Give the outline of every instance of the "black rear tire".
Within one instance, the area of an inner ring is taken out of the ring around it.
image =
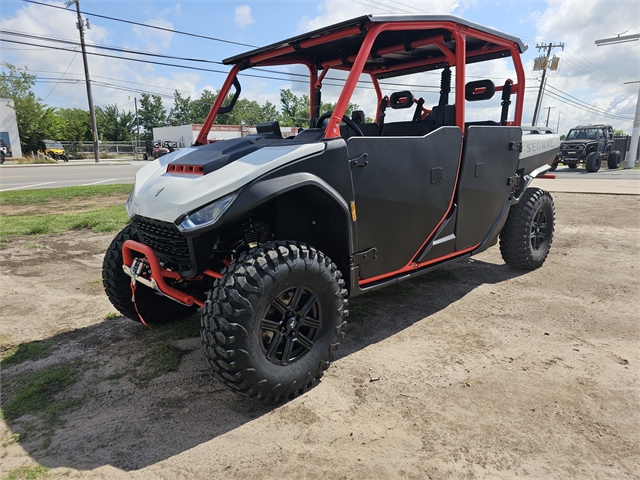
[[[107,250],[103,261],[102,276],[105,292],[112,305],[124,316],[135,321],[140,321],[139,317],[133,302],[129,276],[123,270],[122,246],[126,240],[139,240],[134,226],[130,224],[125,227],[114,239]],[[140,284],[136,289],[136,304],[141,316],[147,324],[166,324],[187,317],[195,312],[196,306],[187,307],[155,292],[146,286]]]
[[[519,203],[511,207],[507,220],[500,235],[500,248],[503,259],[509,265],[517,269],[533,270],[542,266],[549,252],[553,238],[555,218],[555,212],[553,200],[549,192],[536,188],[528,188],[524,193]]]
[[[239,394],[267,403],[272,403],[291,399],[305,392],[323,373],[329,366],[344,334],[347,300],[341,273],[330,259],[312,247],[300,243],[279,241],[262,245],[242,255],[223,272],[223,276],[208,293],[202,316],[201,335],[205,354],[216,378]]]
[[[587,155],[585,163],[585,167],[587,172],[596,172],[600,170],[601,164],[601,158],[599,152],[592,152]]]
[[[621,164],[622,156],[621,152],[613,150],[609,152],[607,160],[609,170],[610,169],[615,169],[619,168],[620,164]]]
[[[556,170],[558,165],[558,159],[557,156],[551,164],[551,168],[548,170],[552,172]]]

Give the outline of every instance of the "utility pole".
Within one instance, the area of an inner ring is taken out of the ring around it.
[[[627,160],[627,168],[634,168],[635,164],[640,134],[640,89],[639,87],[638,97],[636,101],[636,108],[632,133],[630,149],[629,150],[629,157]],[[599,46],[636,41],[640,40],[640,34],[635,34],[624,36],[620,34],[615,37],[595,41],[595,45]],[[630,83],[640,83],[640,81],[634,82],[625,82],[625,84]]]
[[[67,8],[74,4],[76,5],[77,15],[77,25],[80,35],[80,40],[84,66],[86,85],[92,128],[95,164],[99,162],[98,137],[97,126],[93,102],[90,78],[84,36],[85,23],[81,16],[79,4],[79,0],[69,0],[64,4]]]
[[[560,109],[558,113],[558,117],[557,128],[556,133],[559,134],[559,128],[561,112]]]
[[[556,107],[551,106],[549,107],[545,107],[548,111],[547,118],[545,123],[545,127],[548,127],[549,122],[550,110]]]
[[[636,102],[636,107],[633,127],[631,140],[629,154],[629,158],[627,164],[627,168],[634,168],[637,154],[640,134],[640,87],[639,85],[638,98]],[[628,83],[640,83],[640,80],[635,82],[625,82]]]
[[[544,45],[536,45],[536,47],[539,51],[542,50],[547,49],[546,59],[544,65],[540,86],[537,98],[532,122],[532,126],[535,126],[538,118],[538,115],[546,80],[546,73],[548,65],[551,52],[553,48],[560,48],[564,49],[564,44],[562,43],[555,45],[553,43],[549,43],[549,45],[545,47]]]
[[[135,150],[135,154],[136,155],[133,157],[137,159],[139,143],[140,143],[139,122],[137,104],[137,99],[138,98],[134,97],[135,115],[136,119],[137,133],[137,140]]]

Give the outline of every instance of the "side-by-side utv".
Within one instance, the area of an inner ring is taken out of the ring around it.
[[[550,194],[528,184],[549,169],[559,147],[559,137],[550,131],[521,127],[526,79],[520,56],[526,48],[518,38],[449,15],[381,16],[369,14],[226,59],[231,68],[194,146],[162,156],[140,170],[126,206],[132,222],[114,238],[104,260],[103,281],[107,297],[124,316],[151,324],[172,321],[192,314],[198,306],[202,312],[201,333],[205,354],[217,378],[238,393],[269,403],[291,398],[307,390],[328,366],[344,334],[347,299],[406,280],[479,253],[498,242],[505,262],[518,269],[536,269],[545,262],[554,234],[554,205]],[[277,121],[257,125],[257,134],[209,144],[206,136],[218,114],[231,111],[240,95],[243,73],[251,68],[306,67],[310,102],[309,126],[294,137],[283,138]],[[342,86],[334,111],[321,111],[323,83]],[[344,113],[356,90],[371,95],[369,113],[358,110],[348,117]],[[492,72],[512,72],[512,78],[492,78]],[[434,91],[431,101],[413,93]]]

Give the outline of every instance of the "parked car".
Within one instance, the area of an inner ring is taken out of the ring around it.
[[[613,129],[611,125],[598,124],[594,125],[578,126],[570,129],[564,141],[561,143],[558,155],[552,165],[551,171],[554,171],[560,163],[568,166],[572,169],[576,169],[580,163],[584,164],[587,172],[596,172],[600,169],[602,161],[606,161],[609,169],[617,169],[620,165],[622,158],[621,152],[613,149]]]

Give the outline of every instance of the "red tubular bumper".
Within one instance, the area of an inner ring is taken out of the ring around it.
[[[151,278],[155,283],[159,291],[165,295],[189,306],[196,304],[201,307],[205,304],[203,301],[170,286],[165,282],[165,278],[180,280],[181,276],[177,273],[166,269],[161,266],[155,253],[150,247],[141,243],[132,240],[128,240],[123,244],[122,251],[124,265],[130,268],[133,264],[134,260],[133,252],[137,252],[145,256],[149,264],[151,271]]]

